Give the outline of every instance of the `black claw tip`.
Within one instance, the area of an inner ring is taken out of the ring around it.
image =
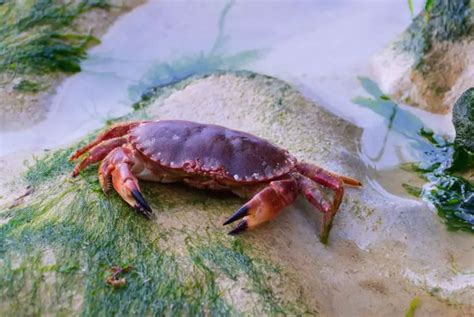
[[[153,214],[145,209],[138,205],[135,205],[134,208],[135,210],[149,220],[151,219]]]
[[[150,219],[152,215],[152,210],[142,195],[137,189],[133,189],[131,192],[137,204],[134,207],[137,211],[144,215],[146,218]]]
[[[235,235],[240,233],[248,228],[248,225],[246,219],[238,224],[236,228],[227,233],[230,235]]]
[[[239,209],[227,220],[222,224],[225,225],[226,225],[231,223],[246,216],[248,213],[249,209],[248,207],[244,205]]]

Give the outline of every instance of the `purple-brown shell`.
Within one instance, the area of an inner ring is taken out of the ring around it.
[[[175,169],[181,169],[187,172],[199,174],[206,174],[229,179],[239,182],[250,182],[270,180],[288,173],[294,166],[297,160],[286,151],[265,140],[244,132],[229,129],[218,125],[204,124],[186,121],[166,120],[167,121],[146,122],[133,129],[130,134],[130,143],[147,157],[158,164]]]

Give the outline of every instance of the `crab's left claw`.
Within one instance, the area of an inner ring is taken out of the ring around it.
[[[103,160],[99,169],[99,178],[101,186],[105,193],[108,193],[110,181],[117,192],[122,198],[124,200],[138,212],[150,220],[153,213],[151,208],[143,196],[138,185],[138,181],[131,171],[131,168],[133,164],[133,157],[129,149],[120,147],[115,149]]]
[[[294,179],[287,179],[289,180],[274,181],[255,195],[252,199],[235,212],[223,225],[229,224],[239,219],[244,218],[234,229],[229,232],[230,235],[234,235],[272,219],[276,217],[283,208],[291,204],[296,199],[298,192],[297,186]]]

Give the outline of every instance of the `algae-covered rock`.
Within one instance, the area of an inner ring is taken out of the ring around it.
[[[459,95],[474,84],[474,11],[470,0],[451,1],[445,0],[432,0],[432,10],[419,14],[405,31],[382,51],[375,56],[373,62],[373,72],[383,91],[387,93],[393,100],[436,113],[448,113]]]
[[[270,77],[245,72],[215,74],[186,80],[175,85],[152,90],[143,101],[135,106],[138,110],[119,120],[150,119],[186,119],[206,123],[216,123],[262,136],[289,150],[297,157],[364,181],[363,189],[348,189],[332,229],[328,246],[320,244],[318,234],[320,214],[302,198],[283,211],[275,220],[236,237],[229,237],[221,223],[246,201],[234,196],[203,191],[176,184],[141,183],[141,189],[157,216],[151,222],[137,214],[114,193],[109,196],[103,194],[98,183],[96,166],[92,166],[75,178],[71,178],[72,167],[67,160],[70,153],[93,135],[66,149],[60,149],[31,163],[24,178],[35,189],[17,205],[0,211],[0,315],[80,314],[85,315],[307,315],[403,315],[414,295],[420,297],[421,304],[417,312],[428,315],[468,315],[474,306],[469,278],[459,280],[450,265],[454,260],[458,272],[470,271],[474,254],[471,243],[458,234],[448,235],[436,216],[428,212],[422,203],[383,196],[367,178],[367,169],[356,156],[361,130],[315,105],[286,83]],[[106,284],[116,267],[133,267],[118,277],[125,278],[124,285],[116,288]],[[426,290],[437,289],[427,295]]]
[[[456,135],[454,143],[456,147],[463,148],[471,152],[474,152],[474,88],[470,88],[463,93],[459,98],[455,104],[453,108],[453,122],[455,129]]]

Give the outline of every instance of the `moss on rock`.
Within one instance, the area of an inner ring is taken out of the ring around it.
[[[455,127],[456,133],[456,137],[454,142],[455,146],[462,148],[474,153],[474,88],[470,88],[464,92],[462,96],[458,99],[454,106],[453,111],[453,123]]]

